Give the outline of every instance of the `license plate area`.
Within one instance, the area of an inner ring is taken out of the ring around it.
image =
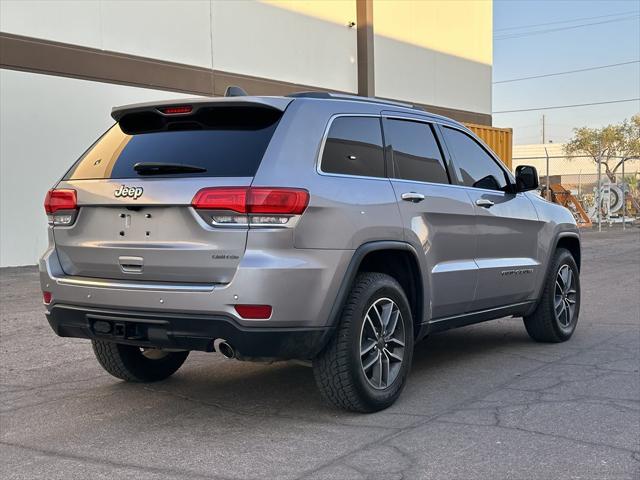
[[[118,218],[116,222],[119,237],[133,241],[137,241],[150,240],[157,236],[157,232],[155,228],[157,217],[163,213],[161,209],[145,209],[145,212],[140,209],[127,209],[122,210],[117,213]]]

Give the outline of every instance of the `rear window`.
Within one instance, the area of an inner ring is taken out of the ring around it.
[[[161,169],[152,177],[254,177],[283,112],[271,109],[251,107],[215,107],[201,109],[194,115],[170,117],[164,117],[158,113],[146,112],[126,115],[100,138],[76,163],[65,176],[64,180],[108,179],[136,178],[149,175],[139,173],[133,167],[138,164],[153,164],[186,165],[197,168],[193,171],[164,173]]]
[[[321,161],[321,168],[323,172],[358,176],[385,177],[381,127],[379,117],[338,117],[332,122],[327,136]]]

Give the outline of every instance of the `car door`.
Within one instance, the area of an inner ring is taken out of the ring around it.
[[[428,320],[451,316],[467,311],[473,301],[478,272],[474,259],[476,251],[475,220],[474,207],[464,189],[451,185],[449,173],[441,147],[434,132],[434,126],[426,121],[410,117],[389,116],[383,116],[383,126],[388,162],[387,170],[397,198],[404,226],[405,239],[425,255],[427,268],[425,283],[431,296],[426,303],[431,306]]]
[[[477,229],[477,244],[475,261],[478,267],[478,284],[472,307],[473,311],[482,310],[524,302],[532,298],[536,279],[540,269],[538,241],[542,225],[530,200],[522,193],[513,193],[510,188],[514,181],[512,176],[490,152],[468,132],[455,127],[441,125],[440,129],[458,181],[474,204]]]

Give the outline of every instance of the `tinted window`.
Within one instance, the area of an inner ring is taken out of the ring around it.
[[[379,118],[369,117],[337,117],[331,124],[326,141],[321,162],[322,172],[377,177],[385,177],[381,130]]]
[[[448,183],[448,177],[440,149],[433,132],[432,128],[429,124],[402,120],[389,119],[384,122],[385,141],[392,147],[394,171],[393,176],[401,179],[439,183]]]
[[[243,107],[209,108],[196,114],[169,119],[153,113],[127,115],[99,139],[80,159],[64,178],[76,180],[113,178],[135,178],[141,175],[132,168],[138,163],[171,164],[184,164],[202,168],[207,171],[153,175],[160,177],[178,176],[183,177],[194,176],[237,177],[254,176],[274,132],[281,114],[277,111]]]
[[[501,190],[505,188],[507,184],[504,172],[487,152],[474,140],[466,134],[458,130],[444,127],[443,130],[446,143],[449,150],[460,173],[461,179],[464,185],[472,187],[496,190]]]

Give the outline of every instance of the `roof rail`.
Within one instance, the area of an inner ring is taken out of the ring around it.
[[[325,91],[304,91],[286,95],[287,97],[298,98],[307,98],[326,99],[343,100],[356,101],[381,104],[406,108],[423,111],[423,109],[412,104],[388,100],[381,99],[373,97],[365,97],[354,95],[336,93]]]

